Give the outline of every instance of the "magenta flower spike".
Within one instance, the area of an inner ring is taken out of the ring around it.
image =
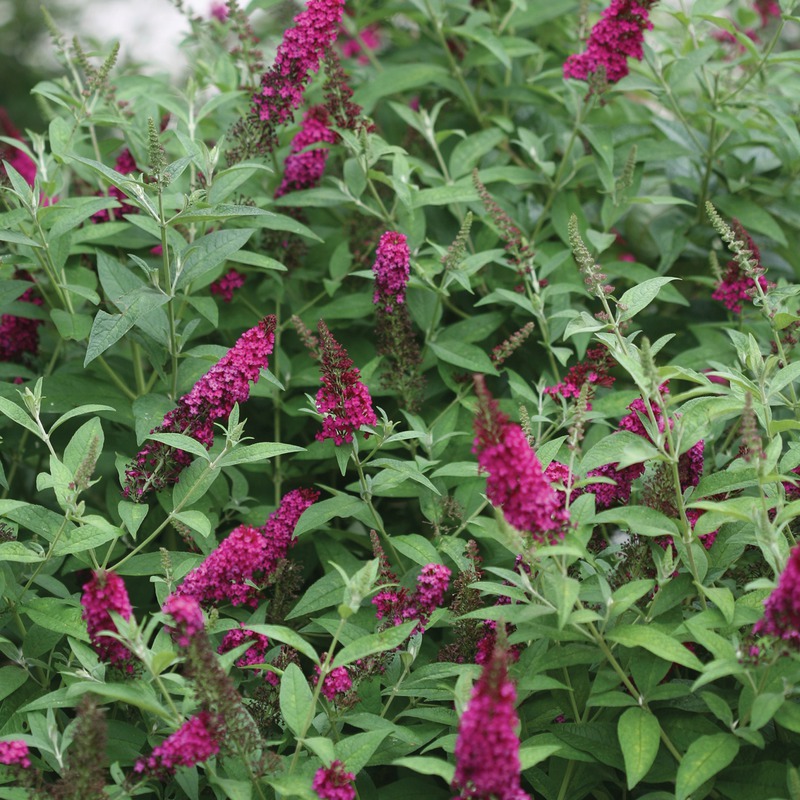
[[[115,612],[128,621],[132,614],[132,608],[123,579],[114,572],[99,571],[93,573],[92,578],[84,585],[81,598],[82,618],[86,621],[90,642],[100,658],[113,666],[122,668],[129,672],[133,670],[131,653],[120,641],[102,633],[104,631],[117,632],[116,626],[109,612]]]
[[[321,768],[317,771],[313,780],[312,787],[321,800],[355,800],[356,792],[354,784],[355,778],[354,773],[346,771],[343,763],[336,759],[330,766]]]
[[[247,401],[250,391],[250,384],[258,381],[261,369],[265,369],[273,349],[276,318],[271,314],[254,327],[244,332],[236,343],[194,386],[191,391],[181,397],[176,408],[166,414],[160,426],[150,433],[180,433],[190,436],[209,449],[214,442],[214,422],[227,419],[235,404]],[[189,453],[155,441],[148,441],[126,470],[125,496],[137,502],[149,491],[157,491],[177,482],[181,473],[193,460]]]
[[[316,407],[318,412],[324,415],[322,431],[316,434],[316,438],[320,441],[331,438],[337,446],[346,443],[352,442],[354,433],[363,425],[377,425],[377,420],[368,388],[361,382],[359,369],[355,367],[346,350],[334,337],[322,319],[318,325],[321,360],[322,386],[316,395]]]
[[[765,615],[754,627],[754,633],[780,639],[793,649],[800,650],[800,545],[793,548],[784,571],[780,575],[777,586],[765,601]]]
[[[207,760],[218,753],[220,748],[216,719],[207,711],[203,711],[188,720],[162,743],[154,749],[149,757],[138,759],[134,766],[134,772],[163,779],[175,774],[177,766],[190,767]]]
[[[518,530],[530,533],[535,541],[542,542],[561,536],[569,514],[560,506],[558,498],[520,426],[510,422],[507,416],[500,411],[497,403],[486,387],[483,376],[475,375],[474,381],[478,399],[478,412],[475,419],[475,437],[473,451],[477,456],[480,471],[487,473],[487,496],[493,506],[500,507],[507,522]]]
[[[516,690],[507,673],[507,653],[504,647],[496,645],[473,689],[471,698],[460,720],[455,749],[456,768],[452,786],[464,800],[530,800],[529,796],[520,786],[519,738],[517,732],[519,721],[515,708]]]
[[[649,10],[654,4],[654,0],[612,0],[611,4],[603,11],[601,18],[592,29],[584,52],[571,55],[564,64],[563,71],[565,77],[587,81],[591,75],[603,70],[607,83],[615,83],[629,74],[628,59],[632,58],[641,61],[643,57],[644,30],[652,30],[653,25],[649,18]]]
[[[373,301],[382,311],[390,314],[395,304],[402,304],[405,299],[405,292],[410,276],[410,255],[406,235],[393,231],[388,231],[382,235],[378,245],[373,270],[375,278],[375,288]]]

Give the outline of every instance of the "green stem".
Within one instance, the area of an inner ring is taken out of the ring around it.
[[[164,213],[163,200],[163,191],[159,184],[158,193],[159,223],[161,235],[162,257],[162,272],[163,290],[168,294],[167,311],[169,330],[169,351],[171,359],[172,385],[170,398],[174,401],[178,396],[178,347],[177,343],[174,301],[174,289],[172,285],[167,232],[167,224]]]
[[[289,776],[293,773],[302,745],[303,740],[313,720],[323,685],[330,670],[334,651],[346,623],[345,619],[341,618],[323,663],[320,669],[320,673],[313,693],[312,700],[306,719],[300,733],[297,737],[296,747],[293,753],[288,772]]]
[[[131,400],[136,400],[138,395],[127,386],[108,363],[103,356],[98,356],[97,361],[111,379],[115,386],[127,397]]]

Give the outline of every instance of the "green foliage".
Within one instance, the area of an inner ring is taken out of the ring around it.
[[[304,104],[265,146],[266,123],[250,113],[264,71],[243,10],[232,1],[228,20],[194,18],[185,44],[192,71],[178,86],[115,64],[117,49],[94,55],[54,31],[63,75],[36,86],[47,133],[3,138],[0,291],[0,653],[0,738],[25,740],[34,761],[24,789],[13,769],[0,773],[2,797],[65,795],[70,762],[81,757],[75,710],[88,692],[104,706],[109,738],[101,759],[109,797],[313,798],[313,776],[336,761],[354,775],[359,798],[453,797],[460,723],[498,629],[505,629],[516,699],[522,791],[547,800],[598,798],[767,800],[800,796],[800,672],[795,633],[782,639],[758,624],[795,546],[800,505],[799,298],[797,15],[792,0],[764,19],[744,0],[654,4],[641,58],[620,81],[564,79],[563,61],[580,51],[603,3],[399,0],[390,7],[348,2],[337,49],[352,99],[330,54],[305,88]],[[239,526],[282,531],[275,511],[290,490],[314,487],[321,496],[298,517],[292,544],[270,573],[226,576],[251,590],[256,603],[206,602],[206,660],[169,638],[163,602]],[[213,420],[214,442],[165,418],[248,330],[270,314],[276,319],[274,347],[244,402],[231,375],[210,390],[227,411]],[[226,724],[221,753],[171,775],[145,776],[133,768],[211,700]],[[108,569],[124,579],[134,612],[109,616],[107,638],[128,648],[130,664],[110,664],[90,636],[80,599],[90,576]],[[341,392],[353,375],[348,358],[371,395],[374,417],[340,442],[320,437],[320,375]],[[385,232],[401,234],[410,251],[409,281],[388,312],[376,303],[376,248]],[[517,530],[507,519],[514,505],[553,499],[566,519],[559,531]],[[266,52],[274,52],[288,23],[280,4],[252,17]],[[499,415],[520,426],[532,449],[524,466],[515,451],[480,440],[503,428]],[[328,103],[325,141],[292,142],[309,107]],[[179,478],[130,492],[131,471],[164,469],[179,458]],[[249,640],[217,654],[225,636],[241,627],[269,641],[254,660]],[[425,575],[450,571],[448,594],[425,610]],[[522,496],[535,458],[547,469],[541,497]],[[498,474],[515,489],[498,502]],[[39,344],[17,353],[23,330]],[[333,351],[322,321],[347,354]]]

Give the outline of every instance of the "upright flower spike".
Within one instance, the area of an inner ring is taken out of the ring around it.
[[[132,607],[122,578],[114,572],[98,571],[93,573],[92,578],[84,585],[81,598],[82,618],[86,621],[90,642],[100,658],[113,666],[132,672],[132,654],[120,641],[102,632],[117,632],[116,626],[109,612],[115,612],[128,621],[132,614]]]
[[[507,650],[501,645],[495,645],[492,655],[484,665],[481,675],[473,689],[471,698],[460,720],[455,749],[456,768],[452,786],[464,800],[530,800],[530,796],[520,787],[519,739],[517,732],[519,721],[515,708],[516,690],[507,673]]]
[[[221,298],[226,303],[231,303],[235,291],[244,285],[246,278],[244,274],[235,269],[230,269],[227,273],[211,284],[210,289],[211,293]]]
[[[761,635],[774,637],[781,640],[794,650],[800,650],[800,545],[796,545],[791,552],[786,567],[779,578],[778,585],[765,601],[765,615],[754,627],[754,633]]]
[[[507,416],[500,411],[498,405],[486,387],[483,376],[475,375],[474,380],[478,400],[473,451],[477,456],[480,470],[487,473],[487,497],[494,506],[500,507],[507,522],[518,530],[529,533],[535,541],[544,542],[559,536],[568,520],[568,513],[560,506],[558,498],[520,426],[510,422]]]
[[[29,769],[31,765],[28,746],[23,740],[9,740],[0,742],[0,764],[8,766],[15,766],[24,769]]]
[[[376,253],[376,259],[373,265],[373,273],[375,277],[375,287],[373,301],[382,311],[391,314],[395,305],[405,303],[405,292],[410,276],[410,255],[406,235],[393,231],[388,231],[381,236]]]
[[[253,583],[256,577],[263,578],[271,574],[281,559],[285,558],[293,542],[294,529],[300,516],[318,497],[319,493],[312,489],[298,489],[285,494],[279,507],[270,516],[264,526],[256,527],[245,525],[238,526],[206,558],[200,565],[189,572],[174,593],[180,597],[190,597],[202,604],[208,606],[229,602],[235,606],[244,604],[257,607],[261,593]]]
[[[243,334],[232,348],[195,385],[190,392],[181,397],[176,408],[165,415],[161,424],[150,433],[179,433],[189,435],[209,449],[214,442],[214,422],[227,419],[235,404],[248,400],[251,384],[258,381],[261,369],[268,367],[268,358],[273,349],[276,318],[270,315]],[[147,492],[162,489],[177,482],[181,472],[191,463],[192,455],[156,441],[149,441],[140,451],[126,470],[125,496],[139,502]]]
[[[377,425],[377,420],[372,404],[372,399],[368,389],[360,380],[360,372],[354,365],[346,350],[334,337],[322,319],[318,325],[322,382],[322,386],[316,395],[316,407],[318,412],[324,415],[322,431],[316,434],[316,438],[320,441],[331,438],[337,446],[346,443],[352,442],[354,433],[363,425]]]
[[[588,81],[591,75],[603,72],[608,83],[615,83],[629,74],[628,59],[633,57],[641,62],[643,55],[644,30],[652,30],[653,26],[648,13],[657,0],[612,0],[611,4],[603,11],[601,18],[592,29],[584,53],[570,55],[563,67],[564,77]]]
[[[759,249],[747,231],[735,217],[731,222],[731,229],[736,240],[742,243],[744,249],[740,251],[751,265],[750,274],[742,268],[742,259],[732,259],[727,262],[725,271],[719,280],[712,295],[712,299],[722,302],[729,311],[740,315],[743,310],[742,302],[752,301],[757,291],[755,285],[756,279],[765,293],[772,285],[763,275],[764,270],[761,264],[761,257]]]
[[[323,143],[335,143],[338,135],[329,128],[330,121],[327,109],[321,105],[314,105],[303,116],[300,130],[293,138],[290,147],[291,151],[284,164],[284,175],[281,183],[274,193],[275,198],[279,198],[288,193],[319,186],[322,178],[329,154],[328,147],[312,147],[312,145]]]
[[[173,592],[165,601],[162,608],[163,612],[173,618],[174,626],[168,626],[166,629],[178,646],[185,649],[189,648],[193,640],[204,632],[205,626],[202,610],[197,599]]]
[[[26,359],[37,354],[39,346],[39,337],[38,328],[43,324],[43,320],[17,316],[9,314],[3,314],[0,318],[0,362],[24,364]],[[19,296],[18,301],[36,306],[43,306],[43,300],[37,294],[32,285]],[[31,280],[30,275],[23,271],[18,270],[14,275],[14,280]]]
[[[255,115],[266,125],[265,138],[274,144],[277,128],[288,120],[294,111],[302,104],[304,92],[312,74],[317,72],[324,53],[335,41],[339,32],[344,6],[344,0],[308,0],[307,9],[294,18],[295,25],[287,30],[277,52],[274,63],[262,76],[261,89],[253,98]]]

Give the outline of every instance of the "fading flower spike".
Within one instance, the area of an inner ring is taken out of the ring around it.
[[[337,446],[346,443],[352,442],[354,433],[363,425],[377,425],[377,419],[373,409],[371,396],[368,389],[360,380],[360,373],[349,357],[346,350],[334,337],[323,320],[320,320],[318,327],[320,342],[322,385],[316,396],[316,407],[318,412],[324,415],[322,431],[316,434],[316,438],[320,441],[331,438]]]
[[[194,638],[203,632],[205,627],[202,610],[199,603],[194,597],[182,595],[176,593],[170,595],[166,600],[162,608],[163,612],[172,617],[175,625],[166,629],[178,646],[182,648],[188,648]]]

